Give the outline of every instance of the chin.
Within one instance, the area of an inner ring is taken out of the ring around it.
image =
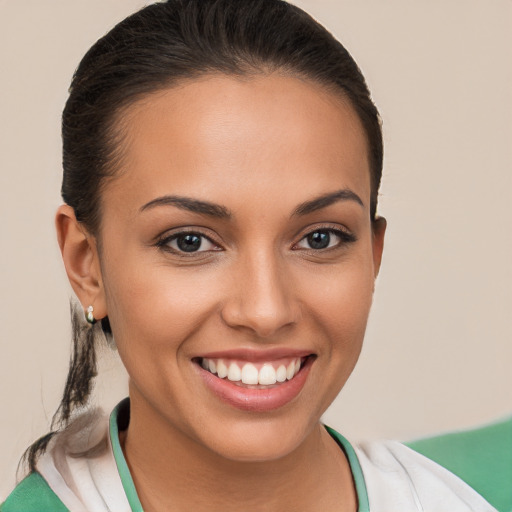
[[[227,460],[241,462],[268,462],[285,458],[299,448],[311,434],[316,426],[320,425],[319,419],[307,420],[282,416],[282,418],[260,418],[256,421],[247,420],[233,421],[228,428],[225,423],[211,430],[206,440],[202,431],[203,439],[202,444],[208,445],[211,451]]]

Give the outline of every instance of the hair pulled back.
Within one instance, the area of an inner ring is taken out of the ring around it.
[[[146,95],[177,84],[181,81],[217,73],[235,76],[246,76],[278,72],[314,81],[348,98],[360,119],[367,138],[371,178],[371,196],[370,213],[373,221],[376,215],[377,197],[382,171],[383,149],[380,118],[361,71],[346,49],[324,28],[302,10],[282,0],[169,0],[152,4],[125,19],[94,44],[81,61],[73,77],[62,119],[63,167],[62,197],[74,210],[77,220],[101,242],[101,191],[107,180],[114,179],[122,161],[122,124],[120,120],[124,109]],[[68,379],[61,404],[52,422],[52,427],[66,427],[74,410],[86,405],[96,371],[94,341],[76,335],[80,329],[75,318],[73,322],[75,335]],[[24,454],[33,471],[38,455],[45,449],[54,431],[34,443]],[[107,318],[100,325],[106,336],[112,335]]]
[[[382,140],[379,116],[358,66],[344,47],[325,29],[299,8],[280,0],[169,0],[163,3],[152,4],[122,21],[87,52],[74,75],[62,120],[63,154],[63,168],[62,198],[73,208],[78,219],[93,233],[98,233],[101,217],[100,196],[102,182],[114,174],[120,157],[119,132],[116,122],[122,109],[144,95],[208,73],[220,73],[237,76],[279,71],[310,79],[342,93],[349,98],[362,122],[368,141],[372,179],[371,216],[375,215],[377,195],[382,169]]]

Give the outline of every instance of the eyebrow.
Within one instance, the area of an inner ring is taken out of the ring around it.
[[[166,195],[152,200],[141,207],[140,212],[152,209],[159,206],[173,206],[185,210],[221,219],[231,219],[233,216],[229,209],[224,206],[214,203],[182,196],[170,195]],[[364,207],[364,204],[359,196],[349,189],[342,189],[334,192],[325,194],[311,200],[301,203],[293,212],[292,216],[303,216],[341,201],[352,201]]]
[[[300,204],[294,211],[293,216],[300,216],[308,214],[341,201],[353,201],[355,202],[364,208],[364,203],[358,195],[349,189],[342,189],[335,192],[325,194],[313,199]]]
[[[209,202],[181,196],[167,195],[152,200],[141,207],[139,212],[141,212],[160,206],[173,206],[185,210],[221,219],[230,219],[232,216],[231,212],[224,206]]]

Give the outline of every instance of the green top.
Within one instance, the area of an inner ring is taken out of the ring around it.
[[[500,512],[512,512],[512,417],[484,427],[463,432],[452,433],[406,443],[410,448],[436,462],[458,476],[485,498],[492,505]]]
[[[436,462],[458,476],[472,487],[500,512],[512,512],[512,418],[482,428],[460,433],[453,433],[407,443],[409,447]],[[68,510],[51,489],[41,475],[37,472],[29,475],[20,483],[0,507],[0,512],[64,512]],[[125,429],[129,422],[129,402],[127,398],[115,408],[110,418],[110,435],[115,459],[124,490],[133,512],[144,512],[138,496],[119,442],[119,431]],[[359,502],[358,512],[369,512],[368,498],[363,474],[354,449],[346,439],[331,428],[325,427],[346,455],[350,465]]]
[[[0,512],[67,512],[68,510],[65,506],[50,488],[42,476],[39,473],[35,472],[27,476],[24,480],[20,482],[6,500],[0,507]]]

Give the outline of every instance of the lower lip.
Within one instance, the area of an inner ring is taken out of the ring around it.
[[[278,385],[264,389],[255,389],[242,387],[226,379],[219,378],[213,374],[199,366],[200,375],[208,388],[219,398],[230,405],[241,410],[255,412],[265,412],[274,410],[284,406],[298,396],[304,385],[308,376],[314,358],[309,357],[299,372],[290,380]]]

